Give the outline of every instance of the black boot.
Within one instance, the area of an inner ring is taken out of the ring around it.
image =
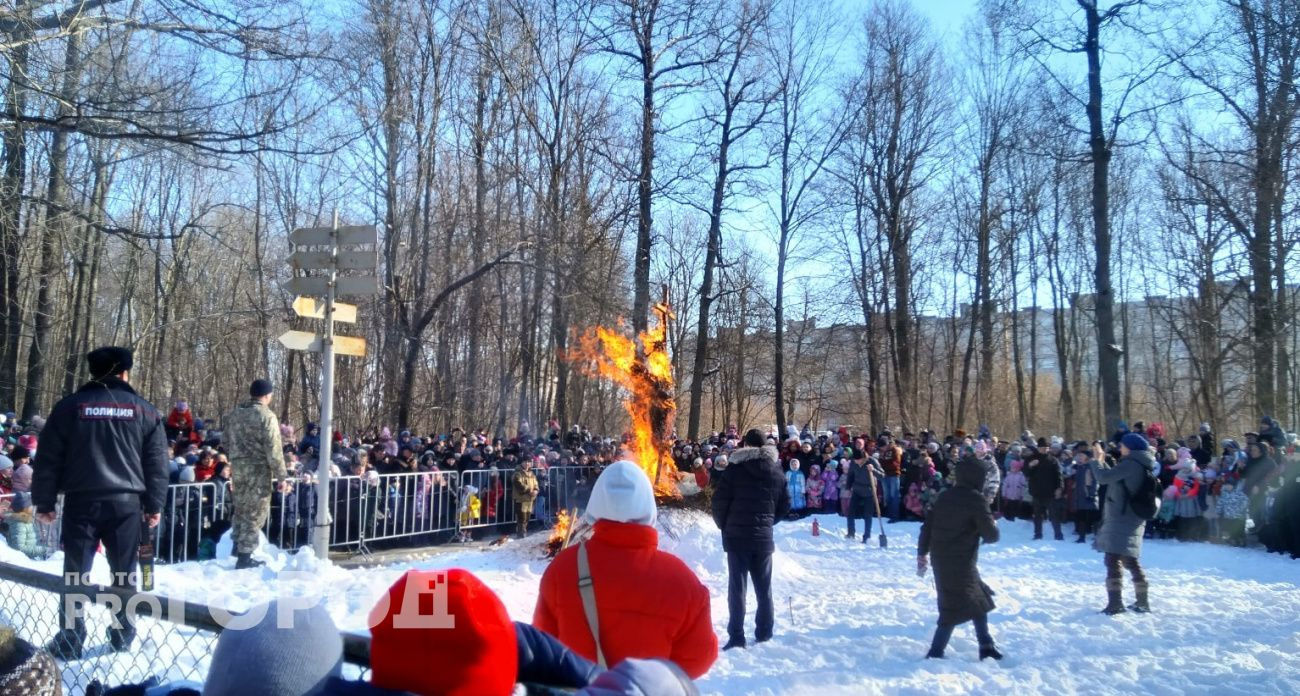
[[[47,651],[58,660],[66,662],[81,659],[85,634],[83,627],[80,631],[73,629],[63,629],[57,634],[46,647]]]
[[[744,638],[731,638],[722,648],[723,652],[738,648],[742,649],[746,648],[746,643]]]
[[[250,554],[242,553],[237,555],[237,561],[235,569],[246,569],[260,567],[265,565],[265,563],[261,561],[252,559]]]
[[[1146,583],[1135,583],[1136,595],[1136,602],[1128,607],[1132,612],[1144,614],[1151,612],[1148,600],[1148,587]]]
[[[981,644],[979,650],[979,659],[982,660],[989,658],[999,661],[1003,659],[1003,655],[998,650],[995,644],[991,643],[986,644]]]
[[[108,630],[108,637],[111,648],[114,652],[124,652],[130,650],[134,641],[136,635],[136,631],[133,627],[122,629],[110,627]]]
[[[1122,599],[1122,593],[1118,590],[1108,590],[1108,605],[1100,612],[1106,615],[1112,616],[1125,613],[1126,609],[1123,604]]]
[[[925,659],[945,659],[944,651],[931,648],[927,654]]]

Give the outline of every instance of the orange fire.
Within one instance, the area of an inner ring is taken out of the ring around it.
[[[569,531],[572,525],[573,521],[567,510],[560,510],[556,516],[553,528],[546,545],[547,553],[547,557],[553,557],[559,553],[564,548],[569,536]]]
[[[676,409],[671,361],[667,348],[667,324],[674,316],[667,303],[659,303],[653,309],[658,322],[640,335],[638,342],[624,335],[625,324],[620,320],[619,331],[597,326],[594,333],[579,338],[578,347],[571,357],[589,372],[611,380],[630,393],[623,403],[632,421],[631,441],[628,445],[633,459],[652,481],[657,498],[679,497],[676,467],[671,456],[670,437]]]

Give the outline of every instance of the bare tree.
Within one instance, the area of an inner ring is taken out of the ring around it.
[[[653,202],[656,191],[654,175],[657,136],[663,127],[661,120],[673,97],[694,83],[696,70],[717,60],[718,43],[710,38],[716,24],[718,0],[604,0],[609,7],[604,51],[627,60],[634,72],[629,78],[639,83],[640,126],[637,180],[637,228],[633,267],[633,286],[632,328],[638,334],[647,328],[650,305],[650,275],[653,238]]]
[[[717,298],[714,277],[722,258],[722,221],[738,178],[768,165],[763,157],[744,157],[742,152],[734,152],[764,123],[772,104],[770,88],[765,78],[762,45],[772,10],[771,1],[762,0],[753,3],[743,2],[730,8],[727,23],[718,38],[720,59],[707,67],[706,84],[713,100],[707,108],[704,118],[717,149],[712,156],[716,160],[709,206],[705,256],[699,293],[698,321],[690,383],[687,437],[693,440],[699,435],[704,383],[708,373],[712,306]]]
[[[880,233],[886,255],[880,270],[888,269],[892,282],[892,311],[888,314],[894,390],[904,428],[911,426],[916,379],[914,320],[912,239],[920,223],[914,213],[917,195],[926,185],[931,172],[926,159],[940,142],[946,107],[941,86],[944,80],[939,51],[923,18],[911,6],[897,0],[883,0],[872,5],[863,26],[863,66],[852,93],[861,112],[861,126],[853,131],[853,137],[862,139],[868,158],[870,194],[865,202]]]
[[[770,69],[776,81],[776,92],[771,140],[776,170],[777,203],[773,211],[777,224],[774,348],[773,368],[776,421],[779,430],[784,431],[789,418],[784,367],[785,345],[785,287],[787,266],[800,232],[824,211],[827,201],[817,199],[818,192],[814,187],[853,123],[853,115],[837,111],[827,96],[834,76],[831,69],[835,39],[833,15],[822,8],[811,8],[790,2],[777,19],[770,48]]]

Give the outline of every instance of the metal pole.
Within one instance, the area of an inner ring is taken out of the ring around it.
[[[328,558],[329,536],[332,525],[332,514],[329,495],[333,434],[332,416],[334,395],[334,307],[336,290],[339,218],[337,207],[333,215],[330,251],[332,261],[328,274],[329,280],[324,314],[325,330],[322,346],[323,359],[320,458],[317,470],[317,504],[315,528],[313,538],[313,547],[318,558],[324,560]]]

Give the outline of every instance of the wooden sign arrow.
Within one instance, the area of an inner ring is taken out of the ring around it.
[[[348,276],[336,278],[336,294],[342,296],[365,296],[377,294],[379,288],[377,276]],[[329,279],[325,277],[298,277],[290,279],[287,287],[297,295],[314,295],[319,296],[327,294]]]
[[[336,235],[334,230],[328,227],[314,228],[305,228],[294,230],[290,235],[291,244],[302,246],[347,245],[354,245],[373,244],[377,243],[377,232],[375,226],[343,226],[338,229]]]
[[[325,303],[309,297],[299,296],[295,300],[292,306],[295,313],[299,316],[307,318],[323,319],[325,315]],[[338,322],[357,323],[357,306],[340,302],[335,302],[333,319]]]
[[[288,263],[292,268],[303,271],[318,270],[327,270],[332,267],[341,270],[374,270],[377,264],[374,252],[358,251],[341,251],[336,255],[326,252],[297,251],[290,256]]]
[[[324,348],[323,343],[323,338],[317,334],[310,332],[292,330],[281,335],[278,340],[288,349],[312,352],[322,352]],[[335,335],[334,340],[334,352],[338,355],[364,357],[366,353],[366,340],[360,337],[340,336]]]

